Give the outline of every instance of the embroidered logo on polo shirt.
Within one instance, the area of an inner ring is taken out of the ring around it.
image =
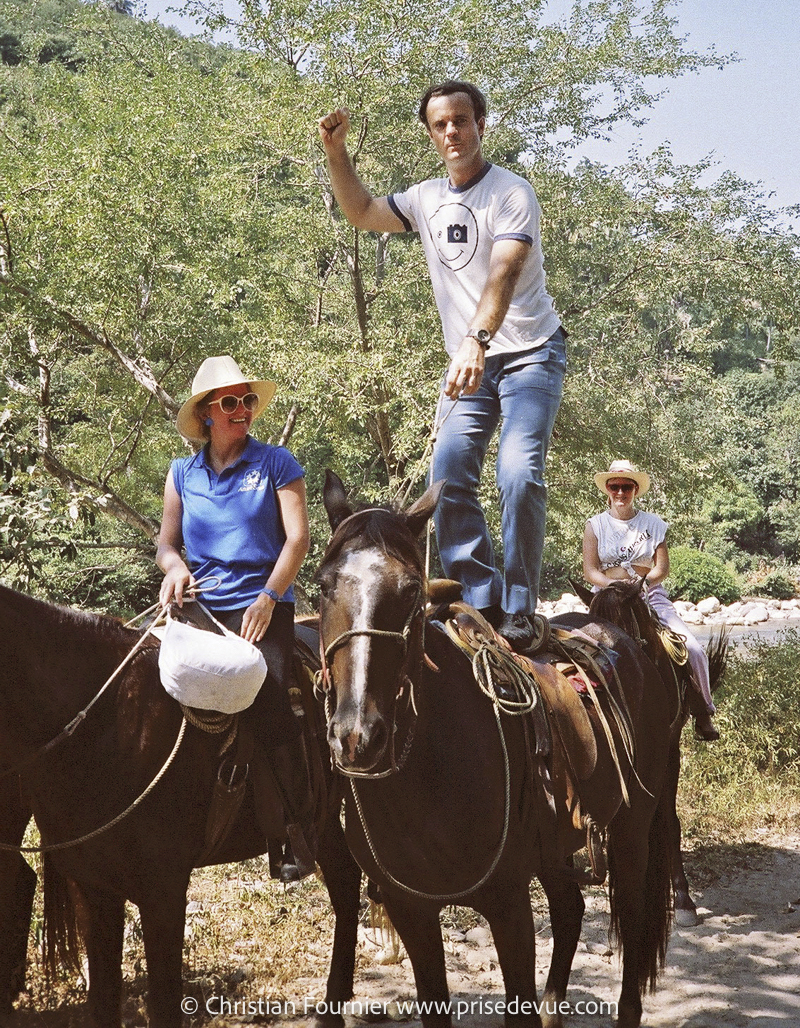
[[[238,491],[240,492],[255,491],[259,491],[264,489],[266,485],[266,480],[262,480],[260,470],[254,469],[247,472],[244,477],[242,484]]]

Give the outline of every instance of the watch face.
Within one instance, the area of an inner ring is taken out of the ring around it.
[[[487,330],[481,329],[474,334],[479,342],[486,345],[491,341],[491,334]]]

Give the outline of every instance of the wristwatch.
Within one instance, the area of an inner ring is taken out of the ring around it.
[[[274,601],[276,603],[280,602],[281,598],[277,591],[269,587],[264,587],[260,591]]]
[[[488,347],[492,337],[490,332],[485,329],[479,329],[468,332],[467,337],[475,339],[484,350]]]

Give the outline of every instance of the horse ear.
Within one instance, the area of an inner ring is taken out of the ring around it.
[[[594,594],[590,589],[570,578],[568,580],[574,591],[587,607],[591,605]]]
[[[406,523],[413,535],[419,537],[433,513],[439,501],[442,491],[446,484],[446,480],[440,480],[429,487],[426,491],[405,513]]]
[[[339,524],[352,514],[353,510],[347,502],[346,491],[341,479],[330,469],[326,469],[323,491],[323,501],[328,517],[331,529],[335,530]]]

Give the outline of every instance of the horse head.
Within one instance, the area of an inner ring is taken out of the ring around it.
[[[597,592],[592,594],[589,609],[590,614],[615,624],[633,638],[647,645],[650,656],[654,658],[663,651],[663,646],[658,629],[658,625],[642,594],[644,579],[614,581]]]
[[[422,628],[425,604],[425,571],[417,542],[434,510],[444,483],[436,483],[404,513],[378,506],[355,510],[348,504],[342,480],[328,470],[322,495],[333,533],[317,576],[320,592],[320,639],[328,707],[328,739],[335,762],[345,771],[369,774],[393,746],[399,702],[410,700],[410,679],[422,658]]]

